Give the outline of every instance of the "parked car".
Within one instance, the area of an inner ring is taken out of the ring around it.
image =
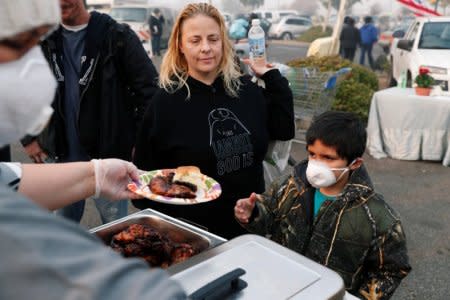
[[[288,16],[281,19],[278,23],[272,24],[269,30],[269,38],[288,40],[291,40],[298,37],[305,31],[309,29],[312,25],[311,20],[307,18],[296,16]]]
[[[153,9],[159,8],[165,20],[163,27],[163,31],[161,39],[161,49],[167,48],[169,38],[176,16],[176,11],[170,8],[158,6],[138,5],[121,5],[119,6],[112,6],[110,16],[119,22],[128,24],[136,33],[141,40],[145,47],[147,47],[150,36],[148,22]]]
[[[269,21],[271,23],[276,23],[282,18],[286,16],[295,15],[299,15],[298,11],[294,10],[266,10],[268,11],[262,10],[252,12],[254,13],[261,19],[265,19]]]
[[[396,83],[402,73],[406,74],[408,88],[413,86],[413,79],[417,76],[420,67],[427,67],[430,71],[430,75],[435,79],[435,83],[441,86],[444,91],[448,91],[450,76],[450,17],[431,17],[429,18],[418,18],[410,26],[403,39],[394,39],[391,48],[391,52],[392,78],[393,76],[392,84]]]
[[[411,24],[414,20],[415,19],[409,19],[406,21],[399,24],[401,25],[396,26],[392,29],[390,29],[380,33],[378,43],[383,49],[386,54],[389,53],[393,39],[396,38],[403,38],[406,32]]]

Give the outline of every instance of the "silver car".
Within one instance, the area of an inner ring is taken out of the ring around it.
[[[288,40],[299,37],[303,32],[309,29],[312,25],[311,20],[307,18],[298,16],[286,16],[277,23],[272,24],[269,31],[269,38]]]

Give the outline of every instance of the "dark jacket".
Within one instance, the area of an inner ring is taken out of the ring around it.
[[[163,29],[163,25],[165,21],[163,16],[161,15],[158,17],[152,14],[150,17],[149,21],[149,25],[150,31],[152,36],[161,36],[162,34]]]
[[[353,25],[345,24],[342,29],[340,36],[340,44],[342,48],[356,48],[357,46],[360,42],[360,34],[358,29]]]
[[[295,167],[292,175],[287,175],[274,182],[271,187],[263,196],[263,201],[258,202],[249,224],[241,224],[249,231],[263,235],[271,233],[271,239],[336,271],[341,275],[348,291],[360,297],[371,293],[371,289],[381,297],[369,299],[386,299],[390,297],[401,281],[411,270],[408,260],[405,237],[398,214],[384,201],[381,195],[375,193],[369,177],[363,166],[353,172],[341,195],[335,201],[324,201],[315,219],[313,211],[315,189],[308,182],[306,178],[307,161],[303,161]]]
[[[134,32],[126,25],[119,24],[107,15],[92,11],[87,30],[85,48],[85,59],[81,69],[80,82],[80,97],[78,121],[78,131],[80,142],[87,154],[92,158],[101,158],[114,157],[131,160],[131,154],[135,141],[135,132],[144,112],[156,89],[157,72]],[[48,127],[44,131],[38,138],[41,147],[52,155],[64,159],[66,152],[67,144],[64,125],[64,73],[62,59],[63,54],[61,28],[40,44],[59,84],[53,103],[54,113]]]
[[[229,238],[245,232],[234,220],[233,209],[236,201],[240,198],[249,196],[251,192],[264,192],[264,182],[262,162],[267,151],[269,140],[288,140],[294,137],[295,132],[292,94],[287,81],[277,70],[272,70],[261,76],[266,84],[266,90],[262,89],[245,77],[241,78],[242,84],[238,99],[231,97],[225,93],[222,78],[218,77],[212,85],[207,85],[189,76],[188,83],[192,97],[187,100],[187,89],[183,88],[172,94],[162,89],[155,95],[146,113],[138,136],[134,161],[140,169],[149,171],[157,169],[172,168],[185,165],[194,165],[200,168],[201,172],[217,180],[222,185],[222,195],[216,200],[200,204],[179,206],[144,200],[133,201],[134,205],[139,208],[153,208],[175,217],[180,217],[207,227],[214,233]]]

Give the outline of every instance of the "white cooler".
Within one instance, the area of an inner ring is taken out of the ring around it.
[[[168,270],[172,277],[181,284],[192,299],[324,299],[343,299],[345,292],[343,281],[337,273],[303,256],[276,243],[257,235],[244,235],[201,253],[182,263],[172,266]]]

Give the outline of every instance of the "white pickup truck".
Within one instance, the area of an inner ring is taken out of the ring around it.
[[[392,80],[390,84],[396,84],[399,78],[402,73],[406,74],[408,88],[414,86],[414,79],[417,75],[420,67],[425,67],[430,70],[430,74],[435,80],[435,84],[440,86],[444,91],[448,91],[450,76],[450,17],[431,17],[429,18],[417,18],[411,25],[402,39],[395,38],[392,44],[391,49]]]

